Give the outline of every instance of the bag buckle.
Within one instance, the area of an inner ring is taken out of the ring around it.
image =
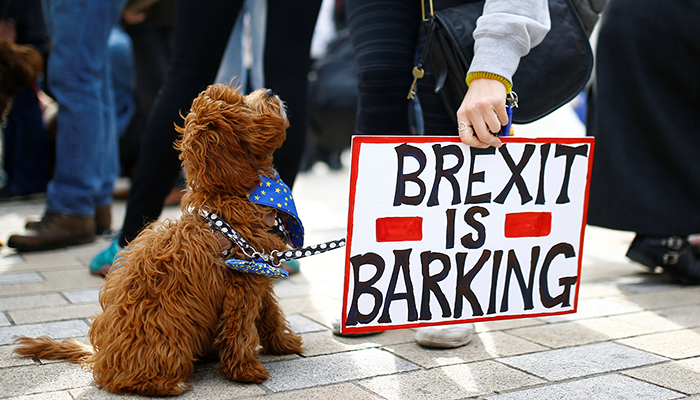
[[[673,250],[680,250],[683,245],[683,239],[679,237],[675,236],[673,236],[663,239],[662,238],[661,244]]]
[[[664,265],[674,265],[678,262],[680,257],[679,253],[675,251],[671,251],[663,255],[662,260]]]

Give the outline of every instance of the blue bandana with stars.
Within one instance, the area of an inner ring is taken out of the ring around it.
[[[279,177],[275,170],[275,178],[271,179],[264,176],[260,176],[262,183],[247,195],[248,200],[254,203],[275,208],[283,212],[282,219],[293,246],[298,248],[303,246],[304,236],[304,229],[301,221],[298,216],[291,190]]]

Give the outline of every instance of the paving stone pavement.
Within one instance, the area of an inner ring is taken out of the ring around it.
[[[377,335],[353,338],[334,336],[329,329],[341,306],[344,252],[335,251],[301,260],[301,273],[276,283],[276,292],[293,329],[304,338],[305,354],[279,357],[263,356],[262,360],[270,372],[270,379],[262,384],[244,384],[230,381],[219,375],[213,362],[199,362],[191,379],[192,389],[179,397],[183,399],[487,399],[700,399],[700,288],[680,286],[625,259],[624,254],[633,234],[589,227],[586,231],[578,313],[561,316],[477,323],[477,334],[472,342],[462,348],[441,350],[423,348],[415,343],[412,330],[389,331]],[[102,278],[91,276],[86,269],[91,257],[108,245],[101,237],[95,243],[60,250],[21,255],[7,248],[0,248],[0,399],[24,400],[115,399],[122,397],[94,388],[90,371],[62,361],[35,361],[14,356],[12,340],[23,335],[86,340],[90,317],[100,309],[97,300]],[[347,218],[348,170],[330,171],[318,166],[300,176],[294,189],[299,211],[307,230],[307,244],[343,237]],[[21,231],[27,217],[41,215],[44,199],[0,203],[0,240],[5,241],[11,233]],[[123,219],[124,203],[116,202],[113,211],[115,228]],[[163,217],[177,217],[178,209],[169,207]]]

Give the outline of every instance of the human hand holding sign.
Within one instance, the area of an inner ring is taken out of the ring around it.
[[[470,146],[480,148],[499,147],[503,144],[500,139],[491,132],[499,133],[502,126],[506,126],[509,120],[505,105],[506,89],[503,83],[494,79],[482,78],[471,81],[469,88],[457,113],[457,119],[459,123],[459,135],[462,142]]]

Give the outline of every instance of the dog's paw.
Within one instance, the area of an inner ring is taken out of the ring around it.
[[[234,381],[254,383],[261,383],[269,378],[269,373],[262,363],[256,360],[255,362],[243,363],[233,367],[224,365],[220,366],[219,370],[221,374]]]
[[[271,341],[263,345],[262,353],[265,354],[283,355],[290,354],[300,354],[304,352],[302,345],[302,341],[301,337],[290,332],[288,332],[276,341]]]
[[[189,383],[180,381],[180,382],[162,378],[153,378],[141,382],[131,381],[124,381],[126,382],[117,381],[97,382],[98,387],[115,394],[135,394],[145,396],[173,396],[180,395],[192,389]]]

